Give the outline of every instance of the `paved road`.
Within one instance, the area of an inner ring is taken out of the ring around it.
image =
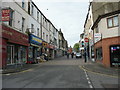
[[[61,57],[63,58],[57,58],[59,59],[49,61],[44,63],[36,64],[36,68],[33,68],[23,72],[13,74],[9,74],[3,75],[3,88],[95,88],[103,88],[109,84],[110,85],[117,84],[118,80],[118,78],[116,78],[108,76],[101,75],[89,72],[81,68],[82,65],[85,64],[83,59],[66,59],[66,57]]]
[[[76,59],[71,59],[67,60],[64,58],[60,58],[60,59],[49,61],[45,63],[39,64],[40,65],[36,68],[31,69],[25,72],[20,73],[3,75],[3,88],[89,88],[89,85],[87,79],[86,79],[84,71],[81,69],[79,67],[80,64],[83,63],[80,59],[74,60]]]

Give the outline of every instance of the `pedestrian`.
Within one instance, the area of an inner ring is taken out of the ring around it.
[[[74,54],[72,51],[71,56],[72,59],[74,55]]]
[[[86,56],[86,52],[84,53],[85,63],[87,62]]]
[[[69,53],[67,53],[67,57],[69,60]]]

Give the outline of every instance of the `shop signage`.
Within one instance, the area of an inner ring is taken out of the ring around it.
[[[42,45],[42,39],[32,34],[29,35],[29,40],[31,44],[40,45]]]
[[[55,48],[54,45],[49,45],[50,50],[51,49],[54,49]]]
[[[13,28],[10,28],[4,25],[2,25],[2,37],[8,40],[8,42],[19,44],[27,46],[29,46],[28,40],[28,36],[17,31],[12,29]]]
[[[3,9],[2,12],[2,21],[9,21],[10,19],[10,9]]]
[[[48,43],[47,44],[44,40],[42,43],[43,48],[44,47],[48,47],[49,46]]]
[[[101,33],[95,33],[94,36],[95,43],[101,40]]]

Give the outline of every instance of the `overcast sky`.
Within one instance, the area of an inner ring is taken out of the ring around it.
[[[57,29],[61,28],[62,31],[66,40],[68,41],[69,46],[70,46],[74,47],[72,46],[76,43],[79,42],[80,38],[80,34],[82,33],[84,29],[84,25],[86,17],[88,10],[89,0],[80,1],[76,0],[58,0],[60,1],[56,0],[43,0],[37,1],[33,0],[38,7],[42,12],[53,24]]]

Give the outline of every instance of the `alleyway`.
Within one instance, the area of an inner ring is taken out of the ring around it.
[[[55,60],[52,60],[44,63],[36,64],[36,67],[25,71],[23,72],[7,74],[3,75],[3,88],[95,88],[93,87],[97,88],[98,87],[103,88],[102,83],[108,83],[117,84],[117,78],[109,77],[106,78],[106,76],[96,75],[92,73],[84,71],[81,67],[84,63],[84,59],[67,59],[66,57],[62,57]]]

